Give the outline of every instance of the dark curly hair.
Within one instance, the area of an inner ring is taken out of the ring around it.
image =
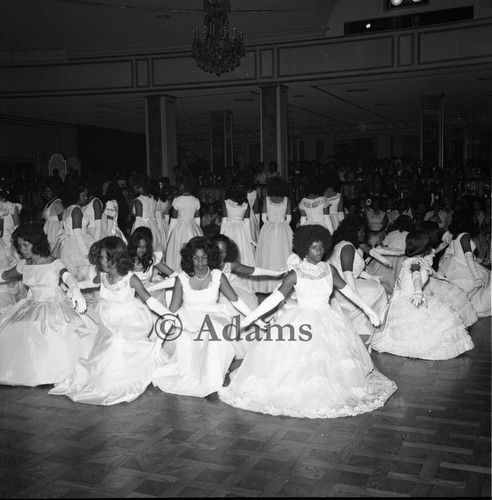
[[[89,251],[89,262],[94,265],[99,272],[104,272],[101,265],[101,254],[104,249],[107,255],[109,265],[116,264],[117,273],[122,276],[126,276],[133,268],[133,261],[129,255],[127,246],[121,238],[114,236],[108,236],[92,244],[92,245]]]
[[[401,215],[396,219],[395,223],[394,228],[402,232],[406,231],[409,232],[414,231],[415,227],[413,220],[410,216],[406,215]]]
[[[287,196],[288,191],[288,187],[286,182],[280,176],[275,176],[268,179],[266,184],[267,186],[267,192],[268,196],[281,197]]]
[[[452,215],[452,219],[448,229],[455,239],[460,233],[469,233],[472,237],[477,235],[479,231],[473,219],[473,213],[472,209],[468,208],[462,208],[454,211]]]
[[[69,207],[70,205],[77,204],[80,198],[80,194],[84,191],[89,189],[88,183],[86,179],[82,177],[74,179],[64,186],[60,196],[62,203],[64,207]]]
[[[227,251],[224,262],[233,262],[237,260],[239,256],[239,250],[237,244],[227,236],[222,234],[215,234],[210,240],[212,245],[216,246],[218,242],[222,242],[226,245]]]
[[[420,230],[427,232],[431,240],[432,247],[436,248],[439,244],[441,240],[442,236],[442,231],[439,227],[439,224],[434,221],[429,220],[425,221],[421,221],[415,229]]]
[[[359,246],[359,238],[358,233],[360,228],[364,225],[364,221],[362,217],[358,214],[354,213],[346,217],[335,231],[333,234],[333,246],[342,241],[347,241],[353,244],[357,249]]]
[[[208,238],[200,236],[191,239],[181,248],[181,267],[183,271],[191,277],[194,275],[193,257],[197,249],[202,249],[207,254],[208,262],[208,267],[211,269],[218,269],[221,264],[220,253],[218,247],[214,245],[212,245]]]
[[[427,231],[423,230],[415,230],[406,235],[406,242],[405,255],[408,257],[413,257],[417,255],[427,254],[431,251],[432,247],[432,243],[430,235]]]
[[[297,254],[302,259],[304,259],[308,253],[310,247],[313,242],[321,241],[323,243],[325,250],[324,258],[329,256],[333,247],[331,234],[324,226],[318,225],[305,225],[299,227],[295,232],[293,238],[293,252]]]
[[[148,270],[154,262],[153,253],[153,236],[151,230],[147,227],[141,226],[136,228],[130,236],[128,244],[128,253],[134,263],[137,258],[142,266],[144,273]],[[140,259],[137,255],[137,249],[141,240],[145,241],[147,245],[147,249],[144,255]]]
[[[241,205],[247,201],[247,193],[246,189],[243,185],[239,183],[240,184],[234,184],[229,186],[226,192],[226,199],[230,199],[234,201],[238,204]]]
[[[42,226],[31,223],[26,223],[18,226],[12,233],[11,238],[12,243],[19,254],[22,255],[20,251],[20,246],[17,239],[20,238],[32,244],[32,253],[43,257],[47,257],[50,255],[51,251],[47,236],[44,232]]]

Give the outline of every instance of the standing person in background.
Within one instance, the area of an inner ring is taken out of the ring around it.
[[[262,215],[263,225],[260,232],[255,258],[256,264],[260,268],[276,271],[286,269],[288,256],[291,254],[293,233],[290,226],[291,216],[291,205],[290,200],[287,196],[287,186],[281,177],[272,177],[267,182],[267,197],[263,200]],[[255,291],[259,293],[272,293],[281,281],[280,277],[262,277],[258,276],[253,283]]]
[[[336,230],[345,217],[343,197],[340,191],[340,182],[337,175],[331,171],[330,173],[326,175],[325,180],[327,186],[323,194],[328,204],[328,210],[334,231]]]
[[[388,224],[388,217],[385,211],[381,209],[381,202],[379,198],[375,197],[372,202],[366,213],[366,222],[368,230],[368,235],[367,242],[370,247],[374,247],[380,244],[386,236],[386,231]]]
[[[163,214],[166,210],[168,214],[170,206],[164,195],[164,201],[161,197],[161,189],[159,181],[151,179],[149,182],[149,192],[155,203],[155,211],[153,219],[154,219],[157,227],[157,241],[154,240],[153,246],[155,251],[164,252],[167,244],[168,226],[164,221]]]
[[[49,185],[43,190],[43,197],[46,201],[46,204],[43,210],[43,217],[45,221],[43,228],[51,248],[55,245],[59,231],[62,229],[62,217],[64,208],[61,200]]]
[[[300,219],[300,226],[318,224],[324,226],[332,235],[333,231],[333,227],[332,220],[329,214],[329,205],[324,196],[322,196],[322,188],[318,182],[311,180],[306,186],[306,194],[299,203]]]
[[[259,198],[258,193],[254,186],[251,178],[246,178],[244,184],[246,190],[247,200],[249,205],[250,211],[250,229],[252,241],[257,244],[260,230],[260,202]]]
[[[4,242],[10,247],[11,245],[11,237],[15,229],[20,223],[20,212],[23,206],[19,203],[14,203],[8,200],[9,194],[7,190],[0,188],[0,235]]]
[[[168,242],[166,249],[166,264],[177,272],[181,271],[181,248],[192,238],[198,236],[203,236],[203,232],[200,226],[200,202],[192,193],[196,184],[192,177],[186,175],[179,186],[179,190],[180,194],[175,198],[172,203]]]
[[[97,241],[102,237],[101,228],[101,220],[103,209],[103,204],[101,200],[102,194],[99,193],[100,187],[93,182],[87,184],[89,188],[89,198],[87,203],[82,208],[84,216],[89,221],[87,229],[87,232],[93,241]]]
[[[104,204],[104,210],[101,219],[102,229],[101,231],[102,237],[111,236],[111,235],[120,237],[125,243],[127,239],[126,236],[127,226],[126,222],[130,213],[129,207],[123,195],[121,186],[115,181],[110,181],[107,185],[102,200]]]

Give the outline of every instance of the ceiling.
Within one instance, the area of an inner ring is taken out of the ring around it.
[[[190,49],[192,30],[203,23],[202,0],[0,0],[0,64],[31,62],[50,56],[55,60],[60,57],[66,58],[146,53]],[[310,127],[419,119],[421,94],[444,94],[445,115],[450,119],[491,113],[492,79],[492,62],[452,69],[409,73],[402,75],[363,77],[337,80],[288,83],[289,127]],[[245,44],[284,40],[302,40],[343,35],[343,21],[365,19],[368,0],[247,0],[231,0],[230,28],[235,27],[244,33]],[[121,93],[81,96],[0,98],[0,115],[47,120],[60,123],[89,125],[141,133],[145,133],[145,107],[144,94]],[[209,111],[226,109],[233,111],[234,130],[258,130],[260,118],[259,88],[245,85],[218,89],[189,89],[176,91],[179,134],[207,133],[209,128]],[[490,17],[490,3],[485,12]],[[456,4],[459,0],[445,0]],[[433,0],[436,5],[444,0]]]

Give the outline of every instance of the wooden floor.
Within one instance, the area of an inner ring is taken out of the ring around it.
[[[453,360],[432,362],[374,353],[372,358],[379,370],[397,382],[399,389],[381,410],[354,417],[314,420],[267,416],[231,408],[213,397],[206,399],[169,395],[151,387],[136,401],[111,407],[97,407],[73,403],[67,398],[48,396],[48,388],[0,387],[0,498],[118,497],[297,496],[435,497],[491,496],[490,432],[491,428],[491,321],[486,317],[469,329],[476,345],[474,350]]]

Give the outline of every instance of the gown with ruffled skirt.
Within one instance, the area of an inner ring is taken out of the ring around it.
[[[58,286],[61,271],[66,265],[57,259],[50,263],[39,265],[27,265],[24,259],[17,264],[17,271],[23,275],[23,281],[29,289],[28,296],[4,311],[0,321],[0,384],[34,386],[60,382],[72,373],[78,359],[86,357],[92,349],[97,333],[97,325],[88,315],[80,315],[75,311],[71,302]]]
[[[350,321],[339,309],[330,306],[328,302],[333,288],[333,281],[330,266],[322,261],[316,267],[305,260],[293,267],[298,277],[295,287],[297,294],[297,305],[284,311],[276,320],[277,328],[272,328],[269,337],[264,336],[248,354],[237,371],[232,373],[229,386],[221,389],[218,394],[221,400],[235,407],[269,414],[311,418],[333,418],[359,414],[371,411],[384,405],[387,400],[397,389],[395,384],[375,369],[367,351]],[[282,331],[283,341],[277,341],[280,327],[284,327]],[[311,333],[311,339],[307,337],[306,330]]]
[[[153,378],[153,384],[165,392],[184,395],[203,397],[217,391],[222,385],[226,374],[235,356],[243,357],[249,346],[244,340],[238,341],[234,340],[228,341],[223,338],[223,328],[232,323],[232,317],[228,315],[225,305],[218,302],[220,283],[222,272],[217,269],[211,271],[212,279],[208,287],[201,290],[195,290],[191,288],[188,275],[182,272],[178,275],[183,287],[183,305],[177,312],[183,324],[183,330],[177,339],[172,341],[175,345],[174,353],[170,362],[158,368]],[[231,336],[235,338],[236,332],[231,329]]]
[[[109,284],[106,273],[101,273],[100,301],[98,307],[99,329],[93,349],[88,356],[78,362],[73,373],[49,392],[53,395],[65,395],[75,402],[97,405],[111,405],[135,400],[144,392],[150,383],[156,367],[161,361],[161,341],[153,332],[154,323],[149,309],[135,296],[135,292],[129,283],[133,273],[130,272],[117,283]]]
[[[371,348],[379,352],[384,352],[407,357],[431,360],[445,360],[454,358],[465,352],[474,348],[474,343],[468,334],[464,323],[456,311],[446,302],[442,302],[426,289],[426,284],[433,271],[429,264],[425,259],[418,257],[412,257],[407,259],[402,263],[400,275],[391,298],[383,330],[375,332],[371,342]],[[412,264],[419,264],[421,268],[421,275],[424,297],[428,305],[421,304],[417,308],[413,303],[414,288],[411,269]]]

